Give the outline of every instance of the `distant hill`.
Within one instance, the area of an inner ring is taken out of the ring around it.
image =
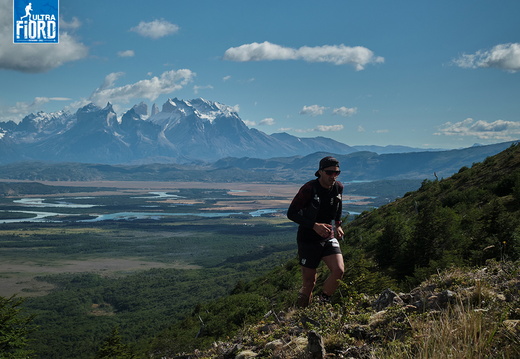
[[[250,157],[229,157],[212,162],[195,165],[168,164],[117,165],[77,163],[19,162],[10,164],[0,165],[0,178],[21,180],[74,181],[115,180],[141,181],[145,180],[156,181],[248,182],[300,182],[313,178],[320,159],[325,155],[334,154],[341,162],[342,173],[340,179],[345,182],[350,181],[397,180],[406,179],[430,179],[447,177],[459,171],[461,167],[470,166],[500,152],[512,145],[514,141],[492,145],[473,147],[457,150],[385,154],[380,155],[373,152],[356,152],[344,155],[332,152],[316,152],[305,156],[277,157],[266,159]]]
[[[429,179],[447,177],[458,171],[461,167],[470,166],[502,151],[517,142],[507,142],[498,144],[453,150],[384,154],[380,155],[373,152],[357,152],[345,155],[332,153],[341,162],[342,173],[340,178],[345,181],[362,180],[360,181],[391,179]],[[299,181],[303,178],[313,177],[320,159],[330,153],[318,152],[305,156],[296,156],[292,158],[275,158],[267,159],[245,158],[228,158],[217,161],[213,166],[219,169],[230,168],[253,171],[269,176],[269,170],[277,170],[272,175],[275,180],[294,180]]]
[[[433,151],[442,151],[442,149],[435,149],[415,148],[407,146],[395,145],[380,146],[374,145],[356,145],[351,147],[359,151],[365,151],[374,152],[379,154],[398,153],[418,152]]]

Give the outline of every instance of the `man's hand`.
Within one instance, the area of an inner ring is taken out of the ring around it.
[[[324,223],[315,223],[313,227],[314,231],[323,238],[330,238],[332,234],[333,230],[332,225]]]
[[[337,226],[336,229],[336,238],[339,240],[343,239],[344,235],[344,232],[342,227],[341,226]]]

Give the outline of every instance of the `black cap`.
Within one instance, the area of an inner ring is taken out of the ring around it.
[[[316,177],[320,177],[319,172],[319,170],[321,170],[328,167],[335,166],[339,167],[339,161],[335,158],[331,156],[327,156],[323,158],[322,158],[319,163],[319,169],[315,174]]]

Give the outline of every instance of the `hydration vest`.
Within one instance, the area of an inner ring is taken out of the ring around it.
[[[313,191],[313,196],[308,205],[300,211],[302,216],[315,222],[320,208],[320,199],[318,195],[318,186],[321,186],[317,178],[312,185]],[[332,203],[331,204],[333,213],[336,213],[342,200],[341,195],[339,191],[337,182],[335,182],[333,186],[331,198]]]

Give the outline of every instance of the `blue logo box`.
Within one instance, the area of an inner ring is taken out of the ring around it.
[[[59,43],[59,0],[13,0],[13,23],[14,43]]]

